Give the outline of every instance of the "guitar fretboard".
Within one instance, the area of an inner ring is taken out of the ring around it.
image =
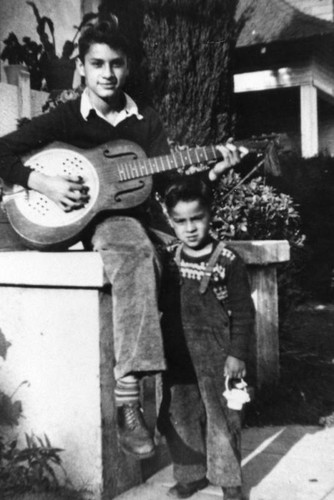
[[[145,158],[127,161],[119,161],[117,164],[118,173],[120,182],[126,181],[159,173],[202,163],[209,163],[223,156],[214,146],[209,146],[207,147],[201,147],[186,149],[180,151],[174,152],[169,155],[160,156],[152,158]]]

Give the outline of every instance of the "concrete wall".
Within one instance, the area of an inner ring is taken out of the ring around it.
[[[0,107],[1,111],[0,130],[0,136],[4,135],[15,130],[17,127],[17,120],[19,116],[19,110],[18,87],[15,85],[8,84],[0,81]],[[42,106],[46,101],[49,93],[31,90],[31,117],[36,116],[42,113]]]
[[[6,355],[0,358],[0,390],[9,395],[15,393],[14,400],[22,402],[23,418],[19,418],[19,425],[12,428],[7,427],[0,430],[19,439],[20,445],[24,445],[24,433],[41,437],[48,436],[53,446],[64,449],[60,454],[67,476],[76,489],[86,488],[93,493],[88,497],[99,500],[102,489],[102,438],[101,421],[99,336],[100,332],[99,307],[99,290],[103,284],[103,268],[98,253],[80,253],[80,257],[73,252],[58,254],[40,254],[33,252],[1,252],[0,257],[0,332],[10,343]],[[59,479],[63,481],[63,473],[55,466]]]
[[[5,83],[0,83],[0,105],[1,109],[0,132],[1,136],[15,129],[17,125],[18,107],[17,90],[16,86]]]

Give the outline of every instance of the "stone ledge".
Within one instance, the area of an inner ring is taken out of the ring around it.
[[[26,251],[16,252],[0,252],[0,285],[15,286],[63,287],[84,288],[99,288],[103,286],[104,282],[104,274],[102,261],[99,254],[95,252],[76,251],[62,252],[50,252]]]
[[[275,264],[288,261],[290,260],[290,247],[288,241],[284,240],[261,240],[257,241],[251,240],[249,241],[233,241],[225,242],[232,248],[233,248],[248,265],[264,265]]]

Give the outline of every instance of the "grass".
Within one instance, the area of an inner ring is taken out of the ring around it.
[[[317,425],[326,423],[323,418],[334,413],[334,311],[305,309],[297,309],[289,314],[282,328],[280,339],[280,366],[281,372],[279,384],[276,388],[265,388],[257,393],[253,402],[248,405],[245,412],[245,426],[284,425],[294,424],[307,425]]]

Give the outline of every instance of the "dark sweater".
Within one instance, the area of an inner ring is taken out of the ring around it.
[[[169,153],[169,148],[162,124],[157,114],[150,106],[138,105],[139,112],[144,118],[139,121],[136,116],[131,116],[114,127],[92,111],[86,121],[80,113],[80,98],[60,105],[50,112],[35,118],[31,122],[19,129],[5,136],[0,139],[0,177],[7,182],[18,184],[26,187],[31,169],[23,166],[20,156],[25,155],[41,148],[55,141],[60,141],[73,146],[84,149],[91,149],[106,142],[120,139],[133,141],[143,149],[148,157],[152,157]]]

